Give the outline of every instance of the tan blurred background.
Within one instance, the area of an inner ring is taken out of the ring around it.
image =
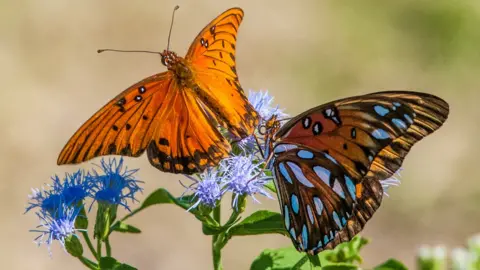
[[[479,146],[480,84],[480,3],[474,0],[390,1],[229,1],[212,0],[144,1],[135,4],[127,0],[81,1],[16,1],[0,0],[0,72],[3,85],[0,96],[1,145],[0,168],[0,211],[3,217],[0,224],[0,262],[3,269],[82,269],[82,265],[61,250],[56,242],[51,260],[45,248],[38,248],[31,242],[36,234],[27,232],[38,224],[33,213],[23,214],[29,189],[49,182],[50,175],[74,170],[79,167],[56,165],[57,156],[66,141],[83,122],[105,103],[127,87],[145,77],[165,70],[157,56],[145,54],[96,54],[98,48],[164,50],[166,43],[172,8],[177,4],[182,6],[177,13],[172,38],[172,49],[183,56],[198,31],[217,15],[233,6],[241,6],[246,12],[237,43],[237,69],[244,89],[268,89],[287,112],[293,115],[332,99],[387,89],[415,89],[439,95],[451,104],[451,114],[444,127],[415,146],[404,163],[401,186],[390,190],[390,195],[361,234],[373,240],[362,252],[366,269],[393,256],[413,267],[416,250],[421,244],[444,244],[450,247],[463,244],[468,236],[480,231],[480,192],[478,156]],[[140,269],[211,269],[210,238],[202,235],[200,226],[192,216],[173,206],[159,206],[137,216],[130,222],[144,230],[141,235],[115,235],[112,240],[115,257]],[[234,238],[224,249],[224,269],[248,269],[251,262],[263,249],[287,246],[290,240],[280,235]],[[144,195],[159,187],[166,187],[177,195],[181,195],[180,176],[164,174],[151,167],[144,156],[137,159],[127,159],[129,167],[140,167],[139,177],[146,182]],[[262,205],[249,204],[249,212],[265,208],[278,211],[277,202],[261,198]]]

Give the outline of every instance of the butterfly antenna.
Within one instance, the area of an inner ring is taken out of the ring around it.
[[[285,121],[293,119],[293,117],[291,117],[287,118],[280,119],[277,121]]]
[[[179,9],[179,7],[177,4],[174,8],[173,12],[172,13],[172,17],[169,33],[168,37],[167,48],[166,50],[169,51],[170,39],[173,26],[175,11]]]
[[[106,51],[115,52],[127,52],[144,53],[160,54],[162,53],[154,51],[138,50],[126,50],[108,49],[101,49],[97,50],[97,53],[108,52]]]

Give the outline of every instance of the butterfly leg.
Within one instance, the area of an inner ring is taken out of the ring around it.
[[[255,135],[257,134],[253,134],[254,137],[260,153],[263,159],[267,158],[265,156],[265,155],[264,151],[263,151],[259,140],[257,136]]]

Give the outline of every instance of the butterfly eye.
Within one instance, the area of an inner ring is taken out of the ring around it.
[[[162,55],[162,57],[161,61],[164,66],[167,66],[166,60],[166,56]]]
[[[267,127],[264,125],[260,125],[258,128],[258,133],[259,131],[260,135],[266,135],[267,131]]]

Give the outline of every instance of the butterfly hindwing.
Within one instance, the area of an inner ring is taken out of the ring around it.
[[[325,249],[331,248],[342,242],[350,240],[363,226],[380,204],[383,191],[377,180],[363,189],[364,183],[355,184],[348,172],[331,157],[327,154],[303,147],[296,147],[280,144],[275,147],[274,170],[280,205],[285,221],[285,226],[293,242],[298,250],[315,254]],[[364,206],[366,200],[368,200],[368,207]]]
[[[300,145],[327,152],[345,168],[349,174],[358,182],[366,175],[373,176],[380,180],[390,177],[398,170],[408,152],[415,143],[440,127],[446,119],[449,111],[448,104],[440,98],[424,93],[401,91],[389,91],[376,93],[339,100],[312,109],[294,118],[284,125],[276,134],[276,139],[284,143]]]
[[[199,103],[193,96],[193,90],[182,88],[176,83],[171,72],[165,72],[153,76],[133,85],[108,103],[93,116],[73,135],[60,154],[57,163],[62,164],[79,163],[100,156],[113,154],[138,157],[147,149],[149,159],[152,164],[160,170],[175,173],[191,173],[202,171],[205,167],[218,163],[221,158],[227,156],[230,146],[226,140],[211,122]]]
[[[257,114],[246,98],[237,76],[235,55],[236,51],[236,47],[237,33],[243,18],[244,12],[239,8],[232,8],[221,14],[205,27],[198,35],[187,52],[186,60],[190,62],[195,73],[196,83],[196,90],[199,97],[217,116],[219,121],[227,127],[234,136],[241,138],[251,134],[258,122],[257,118]],[[217,90],[222,88],[222,92]]]
[[[174,173],[185,173],[189,174],[203,171],[206,167],[215,165],[223,158],[228,155],[230,148],[228,141],[223,137],[195,97],[190,89],[184,89],[180,91],[176,91],[177,96],[174,102],[166,112],[162,116],[162,120],[158,122],[154,136],[147,148],[147,154],[151,164],[155,167],[163,171]]]

